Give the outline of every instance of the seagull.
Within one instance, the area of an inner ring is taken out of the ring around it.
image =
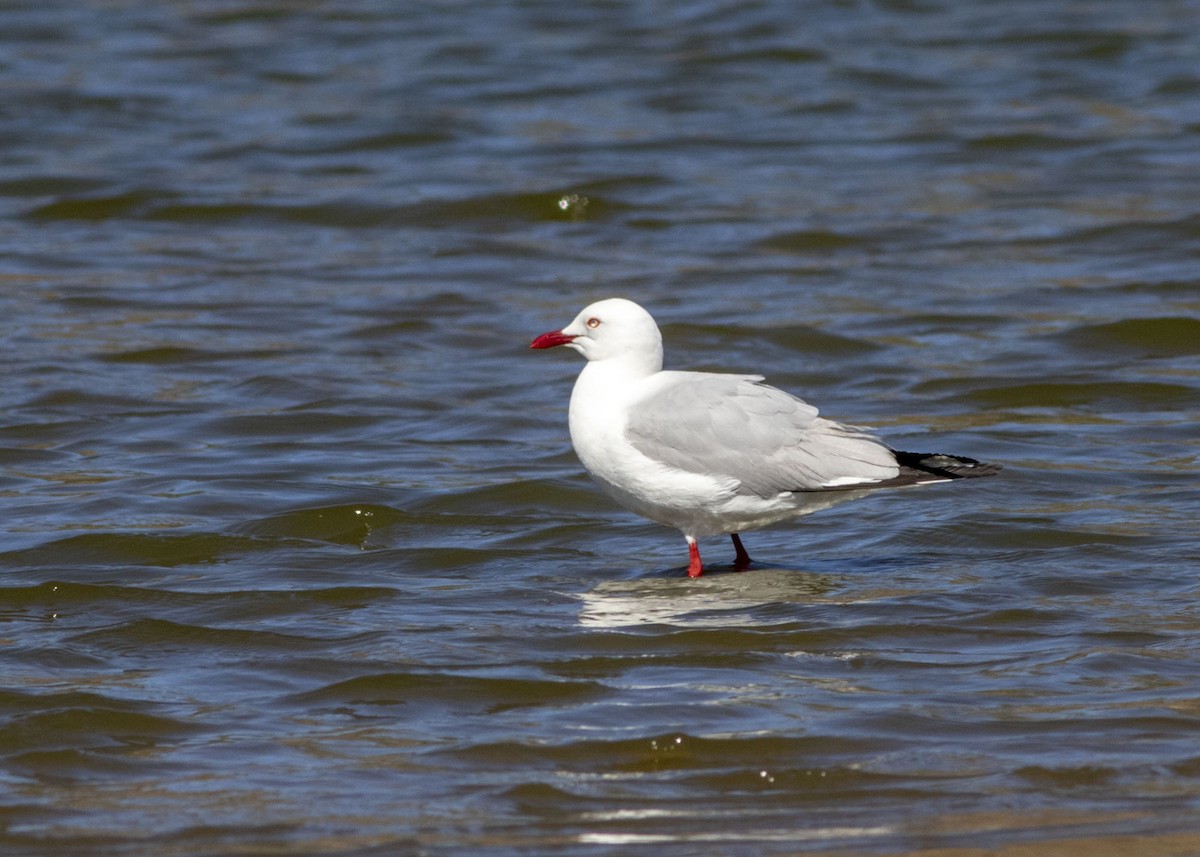
[[[953,455],[895,451],[865,429],[824,419],[813,405],[765,383],[763,376],[663,370],[662,334],[650,313],[629,299],[611,298],[586,306],[567,327],[537,336],[529,346],[536,350],[566,345],[588,359],[574,386],[569,405],[569,431],[576,454],[594,481],[622,506],[657,523],[681,530],[689,549],[688,577],[699,577],[703,571],[697,540],[703,536],[729,534],[735,551],[734,569],[745,570],[752,562],[738,534],[823,509],[885,489],[996,475],[1002,466]]]

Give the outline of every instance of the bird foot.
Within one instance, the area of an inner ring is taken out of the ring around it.
[[[744,571],[748,569],[752,563],[751,558],[741,542],[739,535],[735,533],[730,534],[736,553],[733,568],[737,571]]]

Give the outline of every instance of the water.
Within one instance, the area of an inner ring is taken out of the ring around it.
[[[12,2],[0,9],[0,302],[3,318],[0,851],[24,855],[442,854],[1179,853],[1200,850],[1197,415],[1200,410],[1200,124],[1200,5],[1189,0],[1118,2],[499,3],[195,2],[164,4]],[[727,540],[702,544],[711,573],[689,582],[682,538],[616,509],[589,486],[568,446],[565,403],[579,363],[574,354],[528,352],[528,339],[610,294],[639,299],[661,320],[670,367],[764,373],[839,419],[876,426],[895,446],[966,454],[1006,465],[1001,478],[864,500],[745,538],[757,566],[734,574]]]

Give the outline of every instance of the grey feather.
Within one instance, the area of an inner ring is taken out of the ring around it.
[[[739,493],[768,497],[786,492],[826,490],[839,481],[861,480],[867,485],[896,478],[900,470],[891,449],[863,429],[820,418],[816,407],[762,382],[763,377],[667,371],[668,384],[632,409],[625,433],[630,443],[648,457],[680,470],[736,480]]]

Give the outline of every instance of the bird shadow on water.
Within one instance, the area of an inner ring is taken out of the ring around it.
[[[794,621],[794,615],[782,614],[773,619],[762,610],[773,605],[825,604],[845,601],[842,582],[837,575],[775,567],[766,567],[735,571],[729,567],[713,566],[701,577],[692,579],[673,569],[668,576],[658,574],[645,578],[603,581],[581,595],[580,624],[588,629],[625,628],[647,625],[672,625],[692,628],[756,625]]]

